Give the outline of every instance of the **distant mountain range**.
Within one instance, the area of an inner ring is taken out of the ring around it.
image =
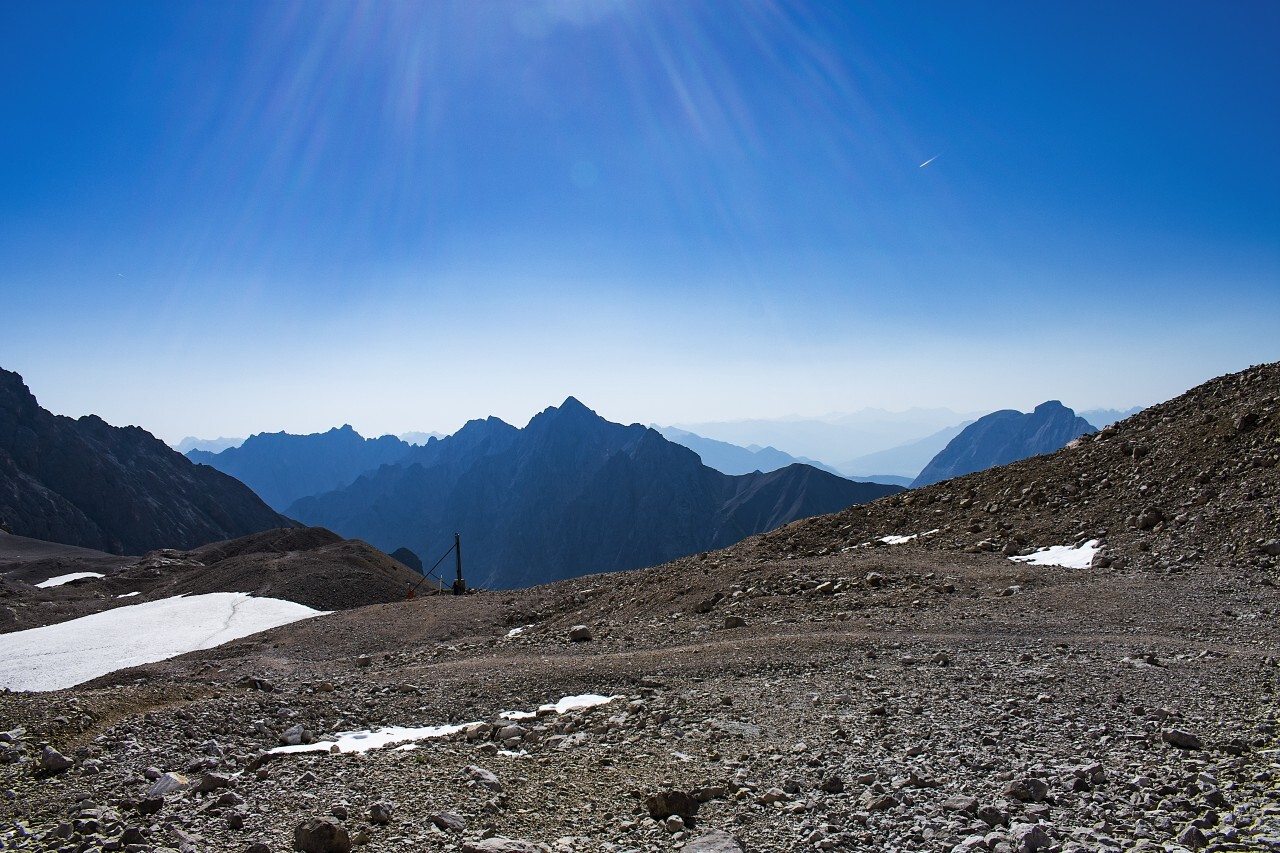
[[[469,582],[489,587],[521,587],[594,572],[641,567],[725,545],[795,520],[900,491],[898,487],[854,482],[800,463],[772,472],[730,476],[704,465],[694,452],[641,425],[622,426],[604,420],[572,397],[559,407],[546,409],[521,430],[494,418],[469,422],[457,434],[413,448],[396,462],[366,472],[342,488],[298,500],[286,509],[292,517],[367,541],[388,551],[405,546],[429,565],[453,543],[453,533],[461,533]]]
[[[876,480],[895,482],[904,485],[910,485],[914,479],[933,458],[972,421],[966,421],[958,425],[948,427],[918,440],[861,456],[840,464],[838,468],[841,473],[855,479],[866,479],[873,476],[882,477],[886,474],[895,476],[898,480]]]
[[[797,457],[821,460],[830,467],[848,471],[842,460],[853,460],[859,457],[926,438],[946,428],[972,419],[982,413],[965,414],[944,408],[916,408],[898,412],[868,408],[856,412],[813,418],[797,417],[692,423],[675,423],[673,427],[705,437],[742,446],[772,447]],[[892,474],[918,474],[918,468],[913,471],[881,471]]]
[[[1002,410],[983,416],[966,427],[954,438],[925,467],[913,483],[912,487],[921,487],[955,477],[1010,463],[1033,456],[1055,452],[1080,435],[1097,431],[1091,424],[1055,400],[1039,404],[1032,413],[1026,414],[1013,410]]]
[[[173,446],[174,450],[184,455],[193,450],[206,451],[216,453],[226,449],[239,446],[244,442],[245,438],[233,438],[221,437],[214,439],[202,439],[192,436],[187,436]]]
[[[1079,412],[1079,416],[1083,418],[1099,430],[1111,424],[1127,418],[1142,411],[1146,407],[1136,406],[1125,410],[1109,409],[1092,409]]]
[[[238,447],[215,453],[193,450],[186,455],[191,461],[211,466],[245,483],[274,509],[283,511],[298,499],[346,487],[361,475],[383,465],[398,463],[414,451],[415,446],[395,437],[363,438],[349,424],[320,434],[296,435],[282,432],[254,434]]]
[[[411,431],[399,434],[398,438],[407,443],[415,445],[424,445],[432,439],[437,439],[445,437],[444,433],[432,432]]]
[[[735,475],[757,472],[765,473],[783,468],[793,464],[807,464],[839,476],[839,472],[820,462],[802,457],[796,457],[772,447],[762,447],[755,445],[745,447],[704,437],[675,427],[649,426],[669,440],[687,447],[697,453],[704,464],[723,473]]]
[[[119,554],[139,554],[161,547],[184,549],[274,528],[293,526],[293,522],[272,510],[244,484],[210,467],[197,466],[140,427],[113,427],[92,414],[76,419],[55,415],[41,408],[18,374],[0,369],[0,517],[14,534]]]

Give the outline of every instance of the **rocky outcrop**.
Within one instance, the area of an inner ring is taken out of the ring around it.
[[[139,554],[160,547],[189,548],[215,540],[232,538],[293,523],[269,508],[242,483],[208,467],[197,466],[139,427],[113,427],[92,414],[76,419],[54,415],[40,407],[18,374],[0,369],[0,515],[15,534],[110,552]]]
[[[913,488],[928,485],[959,476],[1010,463],[1036,455],[1052,453],[1080,435],[1096,431],[1089,423],[1056,400],[1039,404],[1032,413],[1026,414],[1012,410],[1001,410],[982,417],[965,428],[954,438],[923,469],[912,484]]]

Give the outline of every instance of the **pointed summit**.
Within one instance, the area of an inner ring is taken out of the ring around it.
[[[608,423],[601,416],[573,396],[568,396],[559,407],[549,407],[533,417],[530,421],[529,426],[548,424],[572,424],[579,425],[599,423]]]

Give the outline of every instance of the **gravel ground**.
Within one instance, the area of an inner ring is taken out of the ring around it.
[[[885,550],[746,565],[712,554],[696,579],[672,566],[518,592],[430,598],[333,614],[204,652],[119,673],[70,692],[0,695],[0,719],[26,728],[12,748],[27,759],[3,765],[5,845],[15,849],[248,850],[253,842],[288,851],[303,821],[329,817],[363,850],[456,850],[489,836],[523,840],[557,850],[669,850],[721,829],[745,850],[1280,850],[1276,749],[1277,592],[1260,578],[1204,572],[1169,575],[1023,566],[992,555],[938,555],[906,544]],[[349,729],[475,722],[481,725],[404,750],[268,755],[291,726],[318,740]],[[512,722],[498,716],[585,692],[620,697],[595,708]],[[160,773],[178,773],[194,786],[149,799],[146,793]],[[73,763],[59,772],[39,771],[42,743],[54,746]],[[591,641],[568,639],[578,623],[591,628]]]
[[[1280,851],[1279,593],[1276,588],[1280,369],[1270,364],[1212,382],[1063,451],[792,525],[727,549],[640,571],[580,578],[530,590],[424,597],[345,610],[54,693],[0,696],[0,849],[67,851],[508,851],[980,851],[1014,853],[1085,851]],[[450,735],[364,752],[272,753],[283,741],[318,742],[357,728],[470,724]],[[1006,557],[1091,539],[1102,549],[1089,569],[1016,564]],[[616,698],[595,707],[514,720],[500,716],[588,692]],[[277,587],[325,597],[332,574],[318,557]],[[879,536],[930,532],[902,545],[875,545]],[[346,590],[360,585],[349,560],[342,571]]]

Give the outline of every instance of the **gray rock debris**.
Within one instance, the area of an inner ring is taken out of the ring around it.
[[[461,849],[462,853],[549,853],[550,849],[545,845],[521,839],[513,839],[502,837],[495,837],[481,840],[463,842]]]
[[[713,830],[686,843],[679,849],[683,853],[743,853],[744,849],[733,836],[722,830]]]

